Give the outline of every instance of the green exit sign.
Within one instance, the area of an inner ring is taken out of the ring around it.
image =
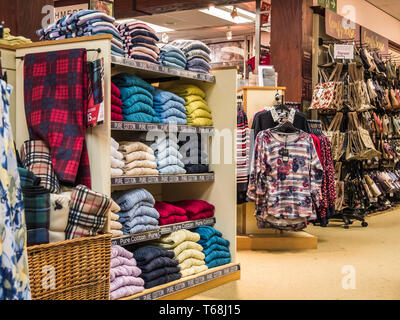
[[[336,13],[337,11],[337,0],[318,0],[318,4],[323,7],[331,10]]]

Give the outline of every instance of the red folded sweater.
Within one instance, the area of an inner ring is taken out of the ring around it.
[[[119,107],[123,105],[122,101],[117,97],[115,95],[111,95],[111,103],[114,105],[119,106]]]
[[[185,201],[181,201],[175,202],[172,204],[183,209],[187,211],[187,214],[194,215],[204,211],[214,211],[215,207],[211,204],[205,201],[201,200],[183,200]]]
[[[186,211],[185,210],[181,208],[166,202],[155,202],[154,207],[158,212],[159,213],[161,218],[166,218],[173,215],[178,215],[182,216],[186,215]]]
[[[119,98],[121,95],[119,88],[114,84],[111,81],[111,93],[117,97]]]
[[[123,121],[123,117],[122,114],[111,112],[111,120],[114,121]]]
[[[165,218],[161,218],[161,217],[158,219],[159,223],[159,225],[166,225],[183,222],[187,221],[190,219],[185,215],[172,215]]]
[[[214,216],[214,211],[204,211],[197,214],[194,214],[189,216],[190,220],[196,220],[210,218]]]
[[[118,106],[112,104],[112,106],[111,111],[118,114],[122,114],[122,108]]]

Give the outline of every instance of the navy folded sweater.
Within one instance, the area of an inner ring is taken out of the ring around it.
[[[146,290],[147,289],[152,288],[169,282],[177,280],[181,278],[181,274],[179,273],[171,273],[173,274],[168,274],[160,277],[148,282],[145,282],[144,286]]]
[[[178,267],[163,267],[151,271],[151,272],[142,273],[139,277],[141,277],[145,282],[149,282],[162,276],[163,276],[174,273],[178,273],[180,272],[180,268]]]
[[[174,253],[173,251],[169,251],[163,248],[155,246],[145,246],[138,249],[133,253],[136,260],[139,267],[147,264],[154,259],[160,257],[167,257],[171,259],[174,258]]]

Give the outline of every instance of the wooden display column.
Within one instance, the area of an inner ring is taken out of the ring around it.
[[[313,4],[313,0],[273,0],[271,10],[271,63],[275,68],[278,73],[278,85],[287,87],[286,100],[298,102],[307,101],[311,101],[312,85],[312,64],[311,59],[312,55],[313,27],[313,12],[311,8]]]

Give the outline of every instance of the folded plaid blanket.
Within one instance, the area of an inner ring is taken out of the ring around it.
[[[70,211],[68,219],[68,224],[65,231],[66,233],[66,239],[71,239],[86,236],[92,236],[97,234],[104,226],[107,220],[107,214],[111,206],[111,200],[107,196],[89,189],[82,185],[78,185],[72,193],[70,205]]]
[[[25,210],[25,215],[26,225],[28,230],[35,229],[41,229],[39,228],[49,229],[50,219],[50,194],[48,190],[41,186],[34,186],[32,187],[25,187],[22,189],[23,193],[23,197]]]
[[[31,171],[21,167],[18,167],[18,169],[20,177],[21,187],[38,186],[40,183],[40,178],[38,177]]]
[[[21,152],[21,158],[24,168],[32,172],[36,177],[40,178],[40,185],[41,185],[48,190],[53,193],[59,193],[60,187],[57,177],[53,169],[50,151],[46,144],[42,141],[38,140],[30,140],[24,142]]]

